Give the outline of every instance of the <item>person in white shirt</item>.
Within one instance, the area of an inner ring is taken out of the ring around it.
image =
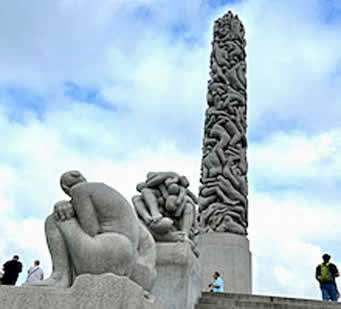
[[[30,267],[28,271],[28,275],[26,281],[26,283],[31,282],[42,280],[44,279],[44,275],[43,271],[39,265],[40,265],[40,261],[39,260],[35,260],[37,261],[34,261],[34,265]]]

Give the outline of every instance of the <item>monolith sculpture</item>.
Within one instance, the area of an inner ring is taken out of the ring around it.
[[[246,237],[248,222],[248,190],[247,173],[248,167],[246,153],[247,149],[246,124],[247,113],[245,29],[238,17],[230,11],[225,15],[214,22],[212,49],[210,60],[210,78],[208,82],[207,105],[205,120],[203,143],[203,152],[199,196],[200,227],[202,232],[199,245],[201,253],[200,257],[202,268],[202,287],[206,288],[214,271],[218,271],[227,278],[226,290],[234,292],[251,292],[251,261],[248,241]]]

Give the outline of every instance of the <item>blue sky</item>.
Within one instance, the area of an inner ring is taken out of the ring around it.
[[[201,149],[210,48],[213,21],[231,9],[240,16],[246,28],[248,63],[248,112],[250,211],[249,235],[253,257],[254,293],[311,298],[320,298],[320,292],[314,278],[314,270],[323,252],[328,252],[341,268],[341,228],[339,222],[341,208],[339,188],[341,183],[341,110],[339,106],[341,83],[341,6],[338,1],[296,0],[281,1],[259,0],[231,1],[195,0],[174,1],[160,0],[105,0],[98,2],[88,0],[32,1],[28,7],[18,0],[0,3],[0,127],[4,146],[0,154],[0,213],[1,223],[0,264],[16,253],[21,255],[26,270],[35,258],[40,258],[47,274],[51,267],[44,236],[44,219],[51,211],[54,203],[64,197],[59,187],[60,174],[69,169],[80,169],[89,180],[106,182],[120,191],[129,199],[135,194],[135,186],[151,170],[174,170],[189,176],[193,192],[197,191],[200,171]]]

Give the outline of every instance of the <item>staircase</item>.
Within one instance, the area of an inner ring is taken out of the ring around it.
[[[254,295],[250,294],[215,293],[203,292],[198,304],[195,305],[195,309],[306,309],[326,309],[330,308],[341,309],[341,303],[333,302],[325,302],[314,300],[301,299]]]

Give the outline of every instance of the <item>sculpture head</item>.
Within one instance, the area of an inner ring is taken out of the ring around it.
[[[180,178],[180,182],[182,186],[186,188],[189,187],[189,181],[187,177],[185,176],[181,176]]]
[[[168,196],[166,200],[165,207],[168,213],[174,213],[178,209],[177,204],[177,196],[172,194]]]
[[[66,194],[70,196],[70,191],[72,187],[80,183],[85,182],[87,182],[86,181],[85,177],[78,171],[75,170],[66,172],[64,174],[63,173],[60,179],[60,184],[62,189]]]
[[[168,193],[172,195],[178,195],[180,191],[180,188],[178,184],[174,183],[170,184],[167,188]]]
[[[145,182],[140,182],[142,183],[138,183],[136,186],[136,190],[139,192],[142,192],[142,190],[148,187],[146,183]]]

